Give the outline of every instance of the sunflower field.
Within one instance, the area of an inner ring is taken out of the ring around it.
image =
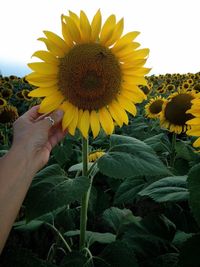
[[[37,51],[32,55],[42,61],[28,63],[33,72],[22,78],[12,75],[8,77],[0,76],[0,156],[5,155],[12,145],[13,131],[13,122],[32,107],[39,104],[39,113],[49,114],[57,109],[63,109],[62,129],[67,131],[65,137],[52,149],[48,163],[36,174],[22,205],[5,246],[1,258],[2,267],[131,267],[200,267],[200,261],[200,138],[200,73],[149,75],[150,68],[144,67],[149,53],[147,48],[137,49],[141,45],[134,40],[140,32],[133,31],[122,36],[124,19],[116,21],[116,17],[112,14],[101,27],[101,13],[99,9],[90,23],[84,11],[80,11],[80,17],[69,10],[69,16],[61,15],[62,38],[49,31],[44,31],[45,36],[38,39],[46,45],[47,50]]]
[[[132,266],[153,267],[200,266],[199,251],[200,233],[200,183],[199,179],[200,165],[200,155],[194,144],[198,144],[198,126],[194,122],[198,120],[198,95],[200,87],[200,74],[171,74],[146,76],[147,86],[140,86],[148,98],[142,103],[137,105],[137,113],[135,117],[129,114],[129,125],[116,126],[114,134],[107,136],[102,130],[96,139],[89,137],[89,166],[91,170],[90,174],[93,179],[89,202],[85,253],[79,251],[79,241],[80,199],[89,187],[88,181],[82,177],[78,177],[82,167],[81,135],[78,130],[74,136],[67,134],[63,141],[53,149],[49,162],[35,177],[14,225],[2,255],[2,266]],[[41,102],[40,98],[34,99],[26,94],[34,88],[25,79],[11,76],[1,77],[0,120],[1,156],[6,153],[12,142],[12,124],[15,119],[26,111],[32,106]],[[188,119],[192,122],[186,125]],[[192,136],[194,129],[196,137]]]

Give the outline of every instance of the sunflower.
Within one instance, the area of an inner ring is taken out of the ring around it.
[[[13,93],[12,89],[7,88],[3,88],[1,92],[2,97],[6,99],[12,98],[10,97],[14,94]]]
[[[160,113],[162,110],[162,106],[165,101],[166,101],[163,97],[159,96],[153,98],[151,98],[147,104],[145,106],[145,111],[146,115],[148,118],[152,118],[154,119],[159,118],[160,114]]]
[[[4,98],[0,97],[0,109],[7,105],[7,102]]]
[[[182,83],[181,88],[183,90],[188,90],[190,88],[190,84],[186,81]]]
[[[193,100],[192,99],[192,104],[191,109],[188,110],[187,113],[192,115],[194,117],[185,123],[188,125],[190,125],[191,129],[189,129],[186,133],[191,136],[198,136],[197,140],[193,143],[194,148],[195,147],[199,147],[200,145],[200,97],[199,99],[200,95],[198,92],[197,96],[199,97]]]
[[[105,154],[105,152],[103,151],[94,151],[90,153],[89,154],[89,158],[88,156],[89,162],[94,162]]]
[[[193,118],[193,115],[187,113],[187,111],[191,108],[192,104],[192,100],[196,98],[196,93],[193,91],[179,90],[179,91],[172,94],[168,97],[166,102],[163,105],[161,114],[160,119],[160,123],[162,127],[167,128],[170,132],[174,132],[179,134],[185,132],[188,128],[186,121]]]
[[[130,32],[122,36],[123,28],[123,18],[117,22],[115,15],[110,15],[101,27],[102,17],[99,9],[90,23],[85,13],[81,11],[79,16],[69,10],[69,16],[65,15],[61,16],[62,31],[63,39],[54,33],[49,31],[44,31],[46,38],[39,38],[39,40],[44,42],[47,47],[48,51],[37,51],[33,55],[44,61],[27,64],[34,72],[29,74],[26,78],[30,84],[40,87],[30,92],[29,96],[36,97],[45,97],[41,103],[39,111],[41,113],[51,112],[56,109],[61,108],[64,112],[62,123],[63,130],[67,128],[70,134],[74,135],[76,128],[79,128],[83,136],[87,138],[90,127],[93,134],[94,138],[98,135],[101,125],[106,134],[111,134],[114,129],[114,121],[121,127],[123,123],[128,124],[128,116],[126,112],[136,115],[136,109],[135,104],[143,101],[147,97],[137,85],[148,85],[144,75],[148,73],[151,69],[143,67],[149,53],[149,49],[136,49],[141,45],[133,40],[138,36],[139,32]]]
[[[19,100],[24,100],[24,94],[23,96],[22,91],[19,91],[15,93],[15,97]]]
[[[198,94],[200,91],[200,83],[195,83],[192,88],[194,89],[192,90],[195,90]]]
[[[176,88],[174,84],[169,84],[166,86],[166,90],[169,92],[171,92],[175,91]]]
[[[10,105],[6,105],[6,106],[0,109],[0,123],[12,123],[19,117],[17,109],[14,106]]]
[[[28,101],[32,101],[33,98],[30,96],[29,95],[30,91],[27,89],[23,89],[21,93],[24,99],[24,100]]]

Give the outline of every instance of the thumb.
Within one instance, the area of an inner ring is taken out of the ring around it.
[[[41,120],[40,121],[40,122],[43,126],[44,127],[48,129],[49,129],[53,126],[59,123],[62,119],[64,113],[63,110],[62,110],[59,109],[55,111],[51,113],[46,116]]]

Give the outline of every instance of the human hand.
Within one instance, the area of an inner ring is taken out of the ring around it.
[[[22,153],[24,157],[26,157],[28,161],[30,161],[34,172],[36,172],[44,166],[48,162],[51,150],[58,142],[62,140],[66,133],[66,131],[62,132],[61,122],[63,114],[63,110],[58,110],[51,113],[42,115],[38,113],[39,105],[33,107],[21,116],[14,122],[13,127],[14,131],[12,149],[17,149],[17,153]],[[43,119],[47,116],[50,116],[56,123],[52,126],[51,122],[47,119]]]

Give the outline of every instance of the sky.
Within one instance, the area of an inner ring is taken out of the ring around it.
[[[0,0],[0,8],[1,12],[0,19],[1,36],[0,41],[0,73],[6,76],[13,74],[22,77],[32,71],[27,67],[27,63],[38,60],[30,58],[36,50],[46,50],[44,44],[36,39],[44,36],[43,30],[48,30],[56,33],[61,36],[61,29],[60,18],[61,14],[68,14],[68,9],[79,14],[80,10],[84,10],[90,20],[99,8],[100,8],[104,22],[110,14],[115,14],[118,21],[124,17],[124,34],[130,31],[139,31],[140,33],[136,40],[141,44],[141,48],[150,48],[150,53],[146,65],[152,69],[149,75],[156,74],[154,75],[169,73],[195,73],[200,71],[200,33],[199,29],[200,23],[200,15],[199,17],[200,4],[200,0],[97,0],[20,0],[16,1],[10,0]]]

